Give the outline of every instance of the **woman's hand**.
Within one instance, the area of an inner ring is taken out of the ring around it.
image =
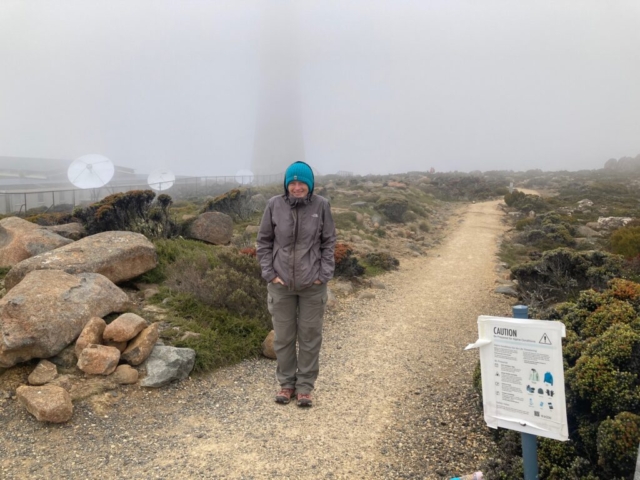
[[[315,280],[314,283],[314,285],[320,285],[323,283],[319,280]]]
[[[284,286],[285,285],[283,281],[278,277],[277,277],[271,281],[273,282],[271,283],[276,284],[280,284]]]

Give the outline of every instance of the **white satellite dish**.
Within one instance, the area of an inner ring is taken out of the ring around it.
[[[96,154],[89,154],[80,157],[73,161],[69,167],[67,173],[69,181],[75,186],[82,189],[98,188],[107,184],[113,177],[115,170],[113,163],[107,157]]]
[[[254,175],[252,171],[244,169],[245,170],[240,170],[236,172],[235,177],[236,182],[237,182],[243,185],[248,185],[252,183]]]
[[[149,174],[147,181],[148,185],[153,189],[158,191],[162,191],[167,190],[173,186],[175,182],[175,176],[172,171],[168,170],[156,170]]]

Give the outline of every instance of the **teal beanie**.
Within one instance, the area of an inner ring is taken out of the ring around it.
[[[287,191],[288,185],[293,181],[301,181],[307,185],[310,193],[313,191],[314,185],[314,177],[313,172],[310,166],[303,162],[298,161],[290,165],[285,172],[285,182],[284,180],[285,191]]]

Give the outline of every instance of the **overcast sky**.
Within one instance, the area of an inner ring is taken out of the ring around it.
[[[522,2],[509,0],[333,1],[191,1],[1,0],[0,5],[0,155],[72,159],[87,153],[102,153],[118,164],[146,172],[159,167],[172,168],[177,174],[202,175],[229,174],[252,166],[256,133],[271,116],[263,107],[277,108],[278,102],[265,102],[265,64],[284,72],[282,76],[296,91],[291,100],[301,127],[290,132],[302,136],[304,158],[323,174],[347,169],[361,174],[430,169],[445,171],[601,168],[608,158],[640,155],[640,2],[636,0],[542,0]]]

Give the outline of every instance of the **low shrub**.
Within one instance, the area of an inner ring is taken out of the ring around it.
[[[69,213],[57,212],[59,213],[43,213],[27,217],[24,219],[41,226],[50,226],[59,225],[76,222],[79,220]]]
[[[250,219],[255,212],[255,206],[251,199],[253,192],[247,189],[233,189],[207,201],[203,208],[201,213],[213,211],[224,213],[230,216],[236,221],[242,221]]]
[[[347,278],[360,276],[365,272],[365,268],[359,263],[357,258],[353,256],[353,249],[347,244],[337,243],[334,250],[335,266],[334,276],[339,277],[345,277]]]
[[[640,255],[640,226],[634,226],[630,227],[625,227],[615,230],[610,237],[611,250],[614,253],[622,255],[626,258],[632,258]]]
[[[396,258],[389,254],[384,252],[377,252],[375,253],[370,253],[366,254],[364,260],[368,265],[379,268],[386,271],[395,270],[397,269],[400,263]]]
[[[177,227],[170,217],[169,210],[172,203],[171,197],[165,194],[159,195],[155,201],[155,193],[150,190],[136,190],[109,195],[100,201],[83,208],[79,207],[74,210],[73,215],[81,221],[90,235],[106,231],[129,231],[141,233],[150,238],[168,238],[178,234]]]
[[[409,203],[405,198],[397,196],[386,196],[380,198],[375,205],[375,209],[382,213],[387,219],[393,222],[399,223],[403,222],[403,217],[408,208]]]

